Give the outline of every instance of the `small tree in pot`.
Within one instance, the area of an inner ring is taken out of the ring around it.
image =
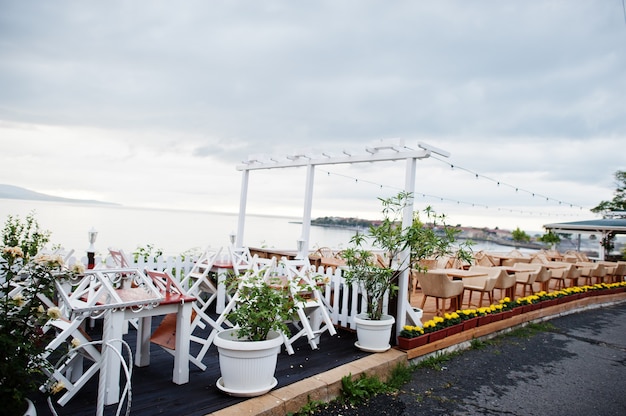
[[[422,222],[415,211],[411,225],[404,227],[402,223],[403,210],[412,202],[412,194],[403,191],[394,196],[386,199],[381,198],[383,220],[377,225],[371,225],[367,234],[358,233],[351,240],[351,247],[344,251],[342,255],[348,267],[345,277],[348,284],[358,283],[367,297],[367,310],[365,318],[371,321],[389,320],[383,313],[383,303],[386,292],[391,297],[396,296],[398,288],[397,284],[399,276],[410,267],[421,271],[420,260],[445,255],[451,252],[459,230],[446,225],[444,215],[437,214],[428,206],[424,211],[428,222]],[[465,242],[458,246],[457,256],[468,262],[471,258],[471,254],[467,249],[472,242]],[[384,254],[381,265],[381,258],[365,247],[368,243],[375,250],[381,250]],[[382,345],[368,350],[385,350],[389,345]],[[369,349],[365,346],[358,345],[364,349]],[[357,332],[359,328],[357,319]],[[394,325],[392,319],[390,325]],[[385,343],[389,340],[387,336]]]

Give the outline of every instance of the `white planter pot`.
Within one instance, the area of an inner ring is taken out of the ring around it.
[[[354,344],[361,350],[369,352],[382,352],[387,351],[391,347],[389,343],[391,335],[392,327],[395,322],[395,318],[390,315],[383,315],[380,320],[373,320],[369,319],[367,314],[358,314],[355,318],[358,341]]]
[[[282,335],[276,332],[270,332],[266,341],[250,341],[237,339],[236,329],[229,329],[218,333],[213,342],[218,348],[221,377],[216,384],[219,389],[230,395],[241,397],[250,397],[265,394],[277,385],[277,381],[274,376],[277,362],[277,356],[280,352],[283,341]]]
[[[34,404],[30,399],[26,398],[26,400],[28,404],[28,406],[25,413],[24,412],[24,416],[37,416],[37,412]]]

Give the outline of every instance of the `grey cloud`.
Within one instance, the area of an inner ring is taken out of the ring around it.
[[[324,2],[308,4],[285,2],[217,2],[183,1],[174,6],[167,2],[110,2],[105,4],[76,2],[35,3],[2,1],[0,53],[6,58],[0,64],[0,119],[114,128],[182,130],[225,140],[237,137],[243,144],[237,147],[197,149],[196,156],[215,153],[236,159],[262,144],[270,150],[286,141],[302,145],[328,141],[327,146],[387,137],[448,137],[479,136],[495,141],[533,136],[584,138],[625,133],[623,22],[616,18],[620,8],[608,2],[579,2],[574,5],[553,1],[510,3],[480,2],[396,3],[392,6],[375,2]]]

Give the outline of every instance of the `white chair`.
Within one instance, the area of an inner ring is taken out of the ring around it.
[[[195,297],[189,296],[176,280],[167,271],[146,270],[146,275],[151,278],[154,285],[165,298],[161,303],[179,303],[192,302],[197,301]],[[151,342],[160,346],[175,357],[177,337],[182,336],[176,332],[178,313],[171,313],[166,315],[150,337]],[[194,356],[190,355],[188,360],[203,371],[206,367],[203,363]],[[188,334],[183,334],[184,339],[177,341],[189,344]],[[191,318],[193,321],[193,312]]]
[[[222,249],[216,249],[207,248],[196,262],[188,274],[181,280],[181,287],[186,290],[188,295],[196,298],[193,307],[193,312],[194,317],[191,324],[191,332],[190,341],[197,343],[202,345],[201,350],[192,360],[194,364],[203,370],[207,369],[202,361],[212,343],[214,335],[212,330],[211,335],[208,339],[202,336],[194,335],[194,331],[198,328],[205,329],[208,325],[214,329],[219,329],[220,325],[209,315],[209,307],[217,300],[218,290],[216,284],[212,279],[210,273],[214,264],[221,254]]]
[[[318,282],[311,277],[316,272],[307,259],[303,259],[289,260],[283,257],[278,266],[286,276],[293,297],[304,295],[299,291],[302,285],[308,286],[306,295],[300,303],[297,309],[298,321],[293,321],[293,325],[298,329],[298,332],[289,336],[283,333],[285,346],[287,351],[290,355],[294,353],[292,345],[296,340],[305,335],[312,349],[317,349],[319,343],[320,335],[326,331],[331,335],[335,335],[336,331],[329,314],[326,305],[318,287]]]
[[[250,268],[252,263],[252,257],[250,252],[248,248],[246,247],[239,248],[229,247],[229,254],[231,259],[233,271],[236,275],[240,275]]]
[[[108,250],[111,257],[116,267],[125,268],[130,268],[133,264],[123,251],[123,250],[110,247],[109,246]]]
[[[91,338],[80,328],[84,321],[80,316],[71,321],[63,318],[49,320],[43,328],[44,333],[55,332],[55,336],[46,347],[43,357],[50,361],[51,367],[41,367],[48,378],[48,383],[40,387],[41,392],[46,392],[49,382],[61,382],[66,390],[57,400],[58,405],[64,406],[100,369],[103,363],[103,358],[99,350],[91,342]],[[53,357],[63,357],[62,362],[52,362]],[[76,348],[71,350],[73,342]]]

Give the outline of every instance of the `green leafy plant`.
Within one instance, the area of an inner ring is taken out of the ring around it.
[[[398,363],[392,370],[390,375],[386,382],[387,386],[393,390],[398,390],[405,384],[411,380],[412,373],[414,369],[414,366],[403,363]]]
[[[591,209],[591,212],[596,213],[602,213],[610,211],[621,211],[626,210],[626,171],[622,171],[618,170],[614,174],[616,189],[614,193],[614,198],[610,201],[602,201],[595,207]]]
[[[351,247],[343,251],[342,256],[346,262],[347,268],[345,276],[348,284],[358,283],[364,290],[368,298],[367,313],[370,319],[380,320],[383,313],[383,300],[386,293],[392,297],[396,295],[398,289],[397,282],[400,275],[411,267],[420,269],[419,261],[429,257],[436,257],[450,253],[452,246],[459,231],[445,224],[445,216],[436,214],[429,206],[424,211],[428,222],[421,222],[418,213],[414,213],[411,224],[407,227],[403,226],[402,219],[406,208],[412,205],[413,195],[403,191],[394,196],[386,199],[378,198],[382,205],[383,220],[377,225],[371,225],[367,234],[357,233],[350,241]],[[467,249],[472,242],[467,242],[459,245],[457,255],[464,260],[471,260],[470,253]],[[378,256],[373,253],[374,249],[381,250],[385,256]],[[373,250],[364,248],[368,243]]]
[[[51,332],[45,333],[42,328],[48,320],[60,317],[60,309],[49,306],[43,299],[54,299],[55,280],[71,274],[84,272],[78,265],[71,271],[64,269],[63,258],[57,255],[33,255],[47,239],[39,230],[39,226],[33,217],[29,216],[25,223],[10,216],[3,231],[0,265],[0,360],[0,401],[9,415],[13,411],[23,414],[25,398],[44,381],[44,369],[50,365],[42,355],[51,336]],[[25,248],[31,257],[30,261],[26,260]]]
[[[35,218],[35,212],[30,212],[23,221],[19,216],[8,215],[2,233],[2,247],[18,247],[21,249],[23,262],[26,263],[42,249],[50,239],[51,232],[47,230],[42,230]]]
[[[530,240],[530,236],[524,231],[517,227],[516,229],[511,232],[512,238],[514,241],[519,242],[529,242]]]
[[[162,249],[158,248],[151,244],[148,244],[144,247],[138,246],[136,250],[132,254],[136,263],[141,257],[144,261],[148,261],[151,257],[154,260],[156,260],[163,255]]]
[[[556,244],[558,244],[561,240],[561,239],[558,234],[555,233],[550,230],[539,238],[539,242],[540,241],[547,244],[551,247],[552,247]]]
[[[442,371],[443,365],[454,357],[460,354],[460,352],[440,353],[439,352],[429,356],[418,363],[416,365],[417,368],[429,368],[438,371]]]
[[[352,404],[356,404],[360,403],[376,394],[388,392],[391,389],[386,384],[379,379],[375,377],[363,374],[355,380],[350,373],[349,375],[342,378],[342,395],[343,399]]]
[[[296,283],[285,283],[278,277],[274,276],[266,277],[264,270],[258,271],[249,270],[242,278],[232,277],[228,279],[228,290],[232,292],[239,290],[239,300],[236,308],[228,315],[228,319],[237,325],[237,336],[241,338],[256,341],[265,340],[270,331],[279,331],[290,335],[290,331],[285,322],[291,319],[295,315],[296,310],[304,299],[298,294],[307,290],[307,286],[299,283],[293,292],[290,286]]]

